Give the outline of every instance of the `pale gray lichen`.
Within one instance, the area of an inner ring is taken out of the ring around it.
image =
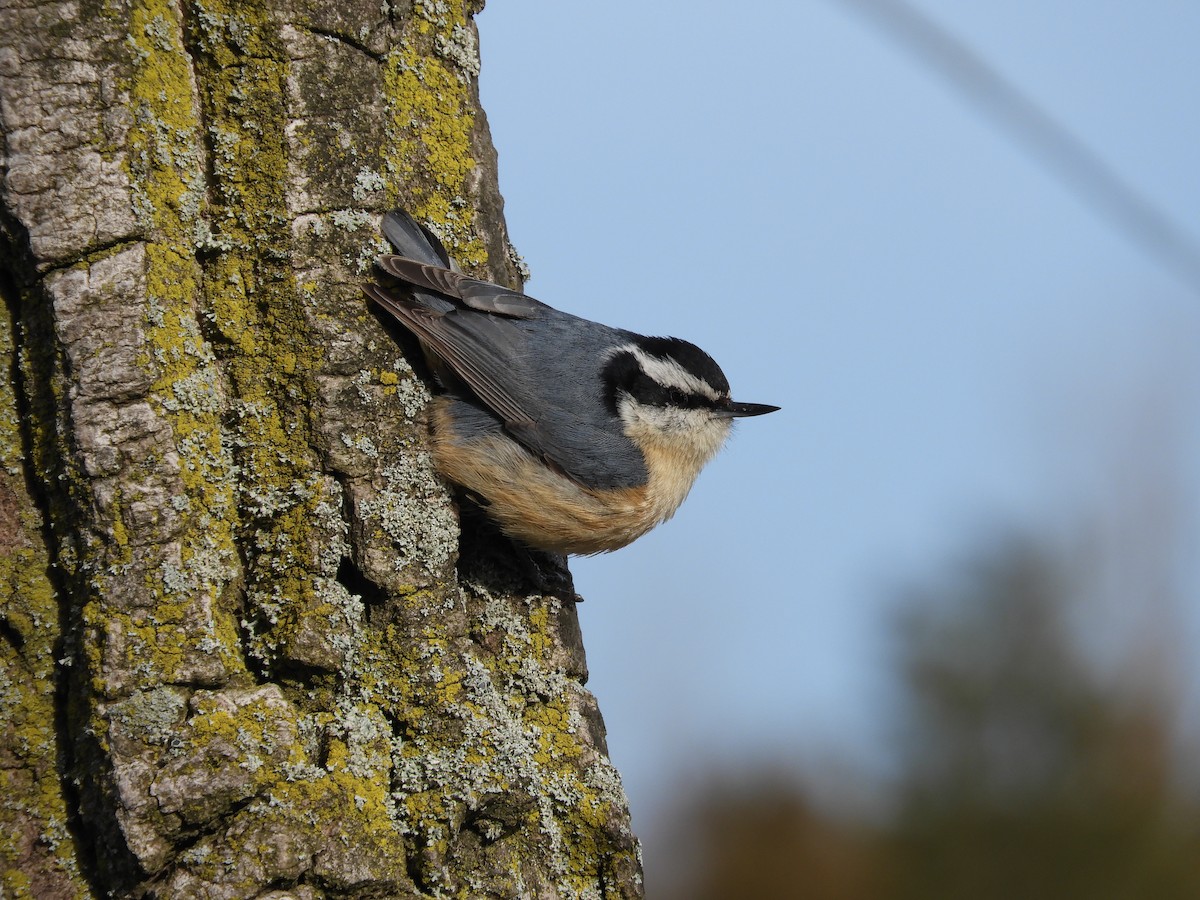
[[[353,191],[354,200],[365,201],[369,195],[383,190],[386,186],[386,180],[379,173],[364,167],[357,174]]]
[[[379,451],[370,437],[363,435],[356,437],[342,433],[339,438],[346,447],[357,450],[373,460],[379,458]]]
[[[510,241],[506,240],[505,245],[505,252],[509,263],[517,272],[520,279],[523,284],[529,280],[531,276],[531,271],[526,261],[516,248]]]
[[[185,720],[187,709],[187,698],[184,692],[175,688],[161,687],[155,689],[134,691],[130,696],[107,707],[110,720],[126,734],[137,735],[140,741],[149,745],[167,745],[175,739],[179,725]]]
[[[357,394],[360,401],[363,405],[372,405],[375,401],[375,397],[367,387],[373,383],[374,379],[370,371],[366,369],[362,369],[353,379]]]
[[[422,18],[434,25],[440,25],[444,23],[450,11],[449,5],[443,0],[414,0],[413,7],[415,13]]]
[[[455,65],[459,79],[464,82],[477,77],[480,71],[480,60],[477,37],[472,29],[455,24],[448,39],[439,35],[435,43],[435,50],[442,57]]]
[[[361,210],[337,210],[330,217],[336,227],[349,232],[355,232],[373,223],[373,215]]]
[[[213,413],[222,411],[224,407],[218,372],[212,367],[204,367],[172,382],[171,387],[172,395],[161,398],[163,407],[172,411],[185,411],[199,413]]]
[[[408,420],[413,420],[422,413],[429,403],[432,396],[424,383],[411,374],[412,370],[406,363],[404,367],[411,376],[400,379],[396,385],[396,395],[402,412]],[[398,361],[392,364],[398,372],[402,371]]]
[[[434,473],[431,456],[427,451],[410,448],[398,455],[395,463],[380,470],[386,484],[374,498],[361,501],[359,512],[365,522],[376,521],[398,552],[394,565],[398,571],[417,564],[430,571],[440,570],[458,549],[458,527],[446,487]]]

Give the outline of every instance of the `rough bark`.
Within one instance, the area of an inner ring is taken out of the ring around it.
[[[459,526],[451,496],[433,473],[424,443],[425,383],[357,291],[380,247],[377,215],[395,202],[434,222],[465,267],[509,284],[521,277],[505,233],[491,142],[476,90],[478,58],[471,0],[267,0],[0,0],[0,291],[0,663],[0,895],[7,897],[641,897],[639,852],[587,678],[574,606],[529,583],[529,562],[501,539]]]

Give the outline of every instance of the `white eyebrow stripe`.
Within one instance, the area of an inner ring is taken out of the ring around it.
[[[691,394],[697,394],[715,402],[722,400],[720,394],[708,383],[687,370],[671,357],[658,357],[647,353],[637,345],[631,343],[615,348],[612,353],[628,352],[632,354],[646,375],[665,388],[673,388]]]

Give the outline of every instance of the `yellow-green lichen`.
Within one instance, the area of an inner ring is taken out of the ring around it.
[[[221,425],[220,380],[216,359],[197,322],[203,284],[194,251],[205,229],[201,217],[205,200],[204,167],[192,73],[183,45],[179,8],[168,0],[141,0],[130,9],[130,41],[134,63],[129,88],[134,121],[129,136],[128,168],[138,213],[148,237],[145,248],[147,366],[156,374],[149,394],[157,412],[171,423],[184,493],[173,500],[184,524],[179,559],[147,572],[147,587],[156,599],[153,616],[111,611],[96,614],[110,638],[118,630],[127,655],[138,660],[131,668],[147,682],[178,675],[183,657],[197,649],[189,627],[195,620],[194,597],[202,594],[215,609],[220,592],[236,571],[236,468]],[[235,664],[236,628],[232,615],[217,613],[210,645],[199,652],[217,651],[221,666]],[[118,547],[129,540],[117,507],[111,528]]]
[[[0,794],[14,802],[0,804],[0,830],[7,838],[0,842],[0,897],[36,898],[43,888],[65,897],[69,886],[81,883],[67,826],[69,815],[56,765],[59,753],[55,728],[56,656],[59,634],[59,609],[49,574],[49,557],[42,541],[41,517],[25,492],[23,473],[24,456],[15,394],[8,373],[13,371],[12,327],[6,304],[0,302],[0,518],[8,525],[0,538],[0,617],[7,635],[0,643],[0,754],[7,760],[0,770]],[[80,886],[75,896],[86,895]]]
[[[209,216],[220,246],[205,266],[203,290],[212,322],[230,349],[220,359],[240,412],[230,440],[239,471],[239,504],[253,543],[270,545],[270,552],[251,559],[248,574],[252,604],[282,602],[308,609],[319,600],[314,595],[315,553],[321,541],[312,534],[319,496],[314,482],[309,399],[315,390],[311,378],[320,365],[319,349],[309,333],[298,286],[288,258],[291,236],[288,227],[285,97],[289,63],[265,8],[257,4],[197,3],[199,66],[202,76],[202,103],[208,128],[214,184]]]
[[[408,197],[411,213],[438,229],[454,256],[468,269],[484,265],[488,254],[474,230],[474,209],[467,204],[468,186],[478,165],[473,155],[474,101],[460,53],[447,51],[462,47],[471,27],[462,4],[415,0],[412,15],[399,42],[384,60],[384,85],[389,114],[387,153],[384,163],[392,181],[416,192]]]
[[[178,252],[188,255],[204,194],[204,176],[196,140],[197,117],[192,97],[192,81],[187,55],[183,52],[178,8],[169,0],[140,0],[131,6],[128,38],[134,62],[134,76],[128,88],[134,123],[129,135],[128,158],[135,203],[143,225],[156,231],[164,242]]]
[[[294,647],[321,622],[351,614],[345,589],[334,603],[329,560],[321,557],[328,536],[315,530],[328,503],[315,477],[309,405],[320,350],[309,334],[301,298],[315,293],[315,284],[297,285],[288,259],[287,162],[283,100],[289,63],[263,7],[206,1],[195,6],[195,66],[213,178],[201,233],[202,269],[182,253],[172,266],[149,260],[152,279],[159,275],[148,334],[160,377],[153,388],[160,408],[175,429],[192,521],[202,526],[185,538],[184,564],[195,562],[201,532],[216,536],[209,555],[240,545],[244,550],[249,647],[268,668],[282,648]],[[206,748],[229,744],[249,754],[250,776],[230,790],[258,798],[246,812],[281,825],[341,829],[349,843],[370,840],[403,870],[404,848],[392,822],[387,782],[391,734],[384,740],[382,771],[361,743],[367,714],[344,710],[336,725],[327,717],[317,726],[323,762],[315,768],[297,737],[282,758],[253,749],[268,739],[250,706],[229,710],[215,696],[198,702],[188,726],[188,742],[204,761]],[[155,613],[154,621],[120,622],[127,645],[139,647],[154,639],[170,644],[176,618]],[[188,232],[173,206],[147,203],[163,220],[160,229],[186,239]],[[168,568],[160,588],[167,611],[173,608],[172,595],[187,593]],[[213,811],[184,805],[178,814],[198,821]],[[192,869],[203,878],[208,861],[198,851]],[[165,670],[174,662],[159,648],[157,656]],[[155,46],[145,48],[146,65],[153,65]],[[338,648],[348,659],[356,651],[352,644]],[[198,322],[210,333],[205,342]]]
[[[319,357],[309,337],[288,258],[283,94],[289,65],[263,7],[257,4],[195,4],[195,86],[175,8],[164,0],[145,0],[133,12],[135,126],[130,139],[131,172],[152,237],[146,248],[148,308],[147,337],[157,377],[151,395],[174,431],[187,512],[178,580],[167,569],[151,587],[162,602],[200,590],[215,594],[236,575],[237,542],[263,543],[255,534],[286,536],[287,540],[268,541],[275,553],[250,558],[247,587],[252,597],[270,604],[273,597],[303,605],[313,596],[313,541],[306,538],[315,501],[307,403]],[[207,144],[212,179],[202,211],[192,189],[205,168],[198,148]],[[223,614],[216,640],[232,648],[237,642],[232,617]],[[219,338],[215,344],[201,333],[204,319]],[[230,408],[237,414],[223,424],[221,414]],[[204,267],[196,264],[196,249],[203,253]]]
[[[320,848],[324,856],[343,846],[356,857],[356,865],[371,860],[379,876],[402,880],[405,854],[402,837],[393,827],[386,790],[390,732],[378,712],[351,705],[339,709],[336,720],[324,713],[314,727],[326,736],[323,766],[312,766],[293,720],[293,710],[273,685],[240,691],[198,692],[191,702],[192,712],[182,737],[184,753],[161,769],[153,789],[164,811],[199,826],[245,802],[240,812],[219,832],[204,838],[181,858],[193,877],[230,884],[244,884],[247,893],[257,886],[254,876],[281,862],[274,858],[281,843],[293,846],[300,857]],[[242,873],[232,883],[222,864]],[[211,788],[198,794],[191,787],[201,781]]]
[[[477,623],[487,653],[462,655],[447,623],[454,611],[429,593],[406,597],[406,621],[419,624],[414,631],[384,630],[363,652],[391,696],[390,709],[406,723],[394,755],[394,802],[407,830],[417,836],[428,877],[435,883],[440,860],[451,854],[465,816],[486,841],[520,830],[523,842],[550,849],[547,860],[555,877],[582,897],[595,887],[598,869],[616,854],[603,836],[612,820],[621,817],[624,800],[612,766],[590,747],[577,707],[583,693],[578,684],[556,668],[551,656],[558,644],[550,633],[558,601],[530,598],[528,604],[490,595],[477,586],[486,601]],[[493,797],[519,806],[496,818],[486,813]],[[364,685],[364,694],[385,699]],[[529,801],[511,800],[528,791]],[[522,812],[521,801],[533,805]]]

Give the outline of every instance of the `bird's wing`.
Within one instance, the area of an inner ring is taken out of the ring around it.
[[[534,318],[546,308],[544,304],[524,294],[493,283],[470,277],[441,266],[431,265],[398,255],[384,255],[378,258],[378,265],[386,272],[411,284],[461,300],[469,308],[482,312],[513,318]]]
[[[526,352],[524,335],[510,322],[487,315],[453,309],[446,311],[433,310],[413,299],[368,283],[362,287],[364,292],[411,331],[439,358],[445,362],[496,415],[513,428],[534,426],[536,420],[528,409],[528,392],[521,383],[522,369],[515,364]]]

